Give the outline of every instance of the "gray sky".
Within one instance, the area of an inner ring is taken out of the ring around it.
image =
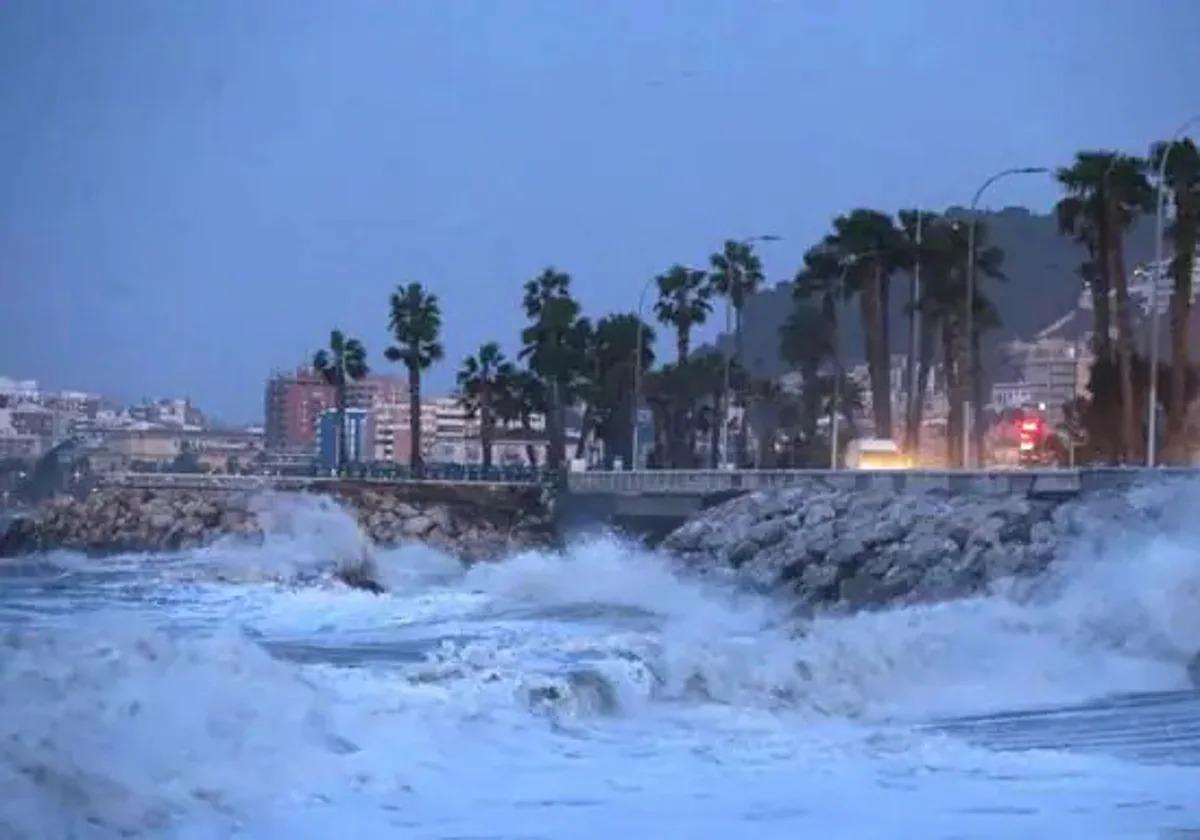
[[[645,280],[674,261],[701,263],[722,238],[774,232],[786,238],[763,252],[771,280],[787,278],[834,213],[853,207],[966,204],[983,177],[1007,165],[1062,164],[1078,148],[1106,146],[1140,153],[1200,109],[1200,4],[1193,0],[1030,0],[803,2],[710,1],[300,2],[296,0],[0,0],[0,372],[121,397],[185,395],[230,421],[258,419],[267,371],[301,362],[338,326],[364,338],[377,369],[385,369],[386,297],[395,284],[419,279],[443,298],[448,358],[431,376],[431,388],[448,389],[461,356],[491,337],[515,351],[521,283],[549,263],[570,271],[590,313],[633,308]],[[1056,195],[1049,180],[1028,179],[998,186],[986,202],[1047,208]]]

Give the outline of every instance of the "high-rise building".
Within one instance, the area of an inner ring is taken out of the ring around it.
[[[310,452],[314,449],[317,421],[322,412],[335,405],[335,391],[315,371],[307,367],[301,367],[291,373],[275,373],[268,379],[265,395],[265,445],[269,451]]]

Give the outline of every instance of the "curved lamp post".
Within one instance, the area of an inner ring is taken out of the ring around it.
[[[968,222],[967,283],[964,318],[966,323],[964,356],[966,364],[964,373],[971,385],[971,402],[975,404],[977,396],[975,387],[976,379],[974,368],[978,360],[974,359],[973,345],[974,333],[975,254],[975,235],[977,208],[979,200],[988,187],[1004,177],[1021,174],[1040,174],[1050,171],[1045,167],[1018,167],[1003,170],[987,178],[976,192],[970,206],[970,217]],[[970,417],[970,412],[964,411],[963,446],[963,466],[968,469],[971,465],[970,431],[973,424]],[[975,413],[979,413],[979,406],[971,405]],[[976,454],[981,460],[982,452]]]
[[[636,470],[639,466],[639,419],[641,399],[641,363],[643,352],[643,343],[644,321],[642,316],[646,294],[658,278],[652,276],[644,285],[638,299],[637,315],[638,319],[636,335],[636,348],[633,369],[633,393],[631,427],[631,448],[629,470]]]

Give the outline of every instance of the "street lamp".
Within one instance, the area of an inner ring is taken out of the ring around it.
[[[732,400],[731,389],[731,367],[732,361],[731,354],[726,354],[725,359],[723,388],[725,403],[725,409],[722,423],[720,448],[721,447],[722,464],[729,464],[728,430]],[[766,234],[744,238],[735,242],[747,246],[757,242],[773,242],[781,240],[782,236],[771,234]],[[725,334],[727,338],[732,334],[731,314],[731,296],[727,296],[725,310]],[[727,271],[731,270],[732,266],[727,266]]]
[[[1156,466],[1156,456],[1158,333],[1159,314],[1158,309],[1158,275],[1163,262],[1164,213],[1165,195],[1165,171],[1171,151],[1176,143],[1190,126],[1200,121],[1200,115],[1196,115],[1186,121],[1177,129],[1164,149],[1158,170],[1156,220],[1155,257],[1150,295],[1151,317],[1149,403],[1147,409],[1147,467]]]
[[[878,248],[867,251],[848,255],[841,260],[842,269],[835,292],[835,310],[833,343],[834,357],[834,390],[830,421],[831,428],[830,463],[830,470],[837,470],[837,463],[841,406],[841,396],[843,375],[841,362],[839,321],[836,317],[836,307],[844,296],[845,281],[850,268],[860,260],[878,254]]]
[[[636,354],[634,360],[633,402],[631,424],[631,449],[629,470],[636,470],[638,466],[639,442],[639,416],[641,400],[641,362],[643,354],[643,343],[644,321],[642,316],[646,294],[658,278],[652,276],[644,285],[639,296],[637,311],[638,320],[636,332]]]
[[[1020,167],[1003,170],[991,176],[978,188],[971,202],[968,224],[967,287],[964,316],[966,325],[964,354],[966,363],[964,373],[971,385],[971,403],[978,402],[977,383],[974,369],[977,362],[973,353],[974,323],[973,316],[975,281],[975,244],[976,214],[978,203],[982,195],[991,184],[1007,176],[1022,174],[1040,174],[1050,171],[1045,167]],[[970,432],[972,424],[969,412],[963,411],[963,466],[968,469],[971,464]],[[977,413],[980,407],[973,404],[972,409]],[[979,452],[980,462],[982,464],[982,452]]]

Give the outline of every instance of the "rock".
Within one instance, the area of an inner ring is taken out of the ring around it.
[[[837,566],[831,563],[819,563],[809,563],[804,567],[799,577],[799,586],[805,590],[813,592],[817,592],[828,589],[836,584],[838,580],[838,571]]]
[[[446,506],[438,505],[428,509],[427,514],[434,523],[437,529],[447,536],[452,537],[456,535],[458,529],[450,510]]]
[[[832,521],[837,515],[833,506],[827,502],[823,501],[811,503],[805,510],[804,515],[804,524],[808,529],[824,523]]]
[[[781,541],[787,534],[789,530],[787,522],[779,519],[770,519],[750,528],[745,538],[760,547],[768,547]]]
[[[1200,651],[1191,658],[1187,666],[1188,675],[1194,687],[1200,690]]]
[[[12,520],[0,534],[0,558],[16,556],[36,550],[39,543],[39,537],[37,525],[31,518],[19,516]]]
[[[759,546],[748,538],[734,545],[726,557],[726,562],[732,567],[736,569],[755,556],[759,550]]]
[[[428,516],[419,514],[406,520],[402,526],[402,531],[406,537],[423,537],[436,527],[434,520]]]

